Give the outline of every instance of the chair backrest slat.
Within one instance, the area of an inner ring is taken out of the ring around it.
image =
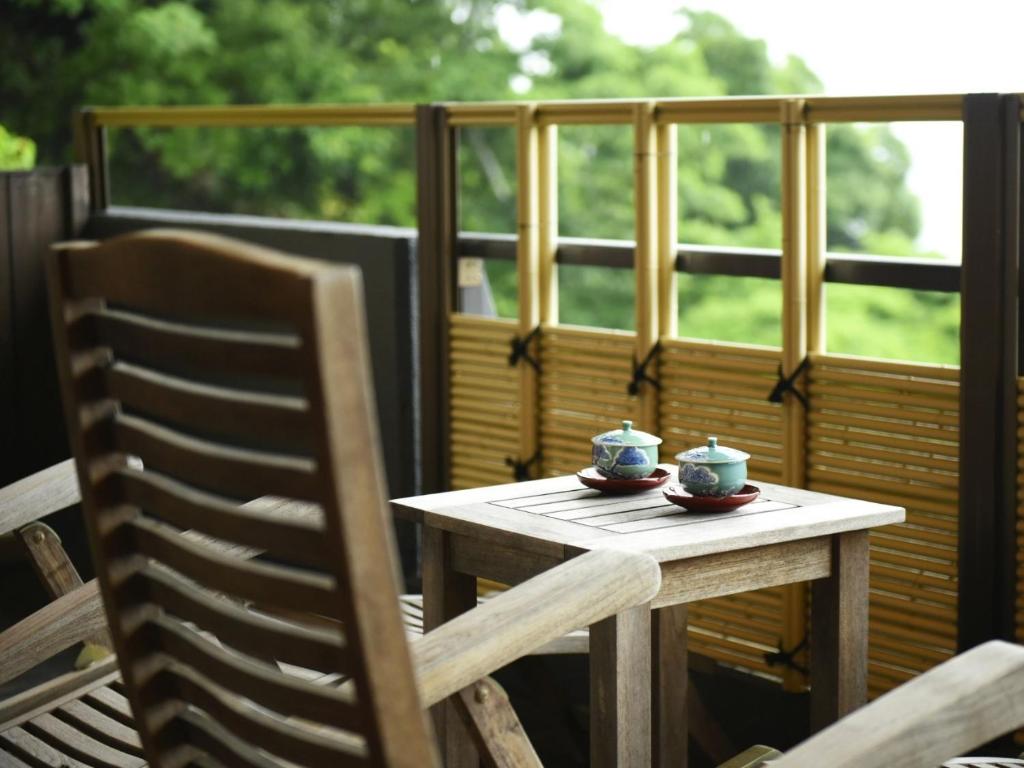
[[[290,768],[294,766],[436,766],[437,752],[420,704],[397,598],[397,575],[375,419],[359,270],[322,265],[212,236],[153,230],[101,243],[61,246],[50,263],[51,307],[63,397],[98,575],[124,680],[146,755],[153,764],[193,764],[221,768]]]
[[[224,597],[216,598],[196,589],[194,584],[163,568],[151,566],[139,572],[135,578],[144,582],[142,586],[164,610],[184,620],[205,628],[226,644],[257,658],[271,658],[283,662],[318,669],[350,668],[350,662],[344,659],[345,645],[343,636],[317,628],[294,624],[239,606]]]
[[[201,637],[196,632],[170,616],[163,615],[156,618],[153,623],[160,647],[175,658],[209,679],[263,707],[342,729],[354,729],[359,727],[361,717],[353,696],[336,687],[316,685],[301,679],[280,674],[280,670],[226,651]]]
[[[189,482],[197,487],[221,492],[246,501],[265,495],[272,495],[314,501],[318,495],[315,463],[307,459],[217,443],[202,437],[196,437],[140,417],[119,413],[111,416],[114,448],[127,454],[146,457],[146,466]]]
[[[308,445],[310,438],[308,406],[304,399],[290,396],[248,392],[220,386],[197,384],[128,363],[117,362],[105,369],[105,390],[120,403],[123,410],[194,432],[254,441],[270,450]]]
[[[145,516],[137,516],[123,523],[133,540],[135,551],[166,565],[184,576],[211,589],[240,598],[331,616],[338,616],[340,606],[336,597],[335,585],[329,577],[275,564],[223,555],[223,551],[181,535],[180,531]]]
[[[280,764],[276,762],[265,753],[259,751],[250,743],[240,738],[223,726],[207,717],[186,710],[179,717],[181,724],[181,735],[196,751],[203,750],[191,760],[199,768],[280,768]]]
[[[221,374],[278,377],[282,372],[296,370],[303,353],[300,339],[293,334],[246,331],[231,329],[198,327],[108,308],[87,312],[69,328],[69,337],[116,349],[120,358],[160,370],[198,366]]]
[[[173,660],[162,669],[153,687],[165,687],[178,693],[183,701],[187,701],[236,733],[244,733],[251,743],[276,755],[287,756],[288,761],[311,765],[332,765],[361,762],[367,758],[367,751],[362,739],[355,737],[345,739],[325,728],[307,724],[304,728],[299,720],[287,722],[259,708],[191,667]]]
[[[218,496],[197,490],[152,471],[145,472],[127,468],[116,473],[123,497],[127,502],[146,510],[148,514],[183,529],[193,530],[226,541],[232,541],[261,552],[269,552],[277,559],[311,567],[328,568],[330,555],[320,510],[314,505],[291,505],[289,519],[266,514],[249,507],[240,507]]]

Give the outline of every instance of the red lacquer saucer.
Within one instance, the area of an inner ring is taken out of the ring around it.
[[[747,483],[741,490],[734,494],[725,497],[703,496],[694,496],[685,490],[679,485],[671,485],[663,490],[663,494],[668,501],[689,511],[701,513],[722,512],[729,512],[753,501],[759,496],[760,489]]]
[[[599,473],[597,469],[591,466],[577,472],[576,476],[583,485],[609,494],[622,494],[635,493],[659,487],[665,483],[672,473],[658,466],[649,477],[634,479],[615,479],[605,477]]]

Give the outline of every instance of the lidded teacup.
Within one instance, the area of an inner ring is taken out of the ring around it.
[[[592,438],[592,463],[596,470],[604,477],[623,480],[649,477],[657,467],[659,456],[658,446],[663,442],[661,438],[639,430],[634,430],[630,420],[623,420],[621,429],[612,430],[598,435]]]
[[[709,496],[722,497],[731,495],[740,491],[746,483],[747,475],[747,465],[750,455],[742,451],[718,445],[717,437],[709,436],[707,444],[680,453],[675,456],[679,464],[679,481],[687,492],[695,496]]]

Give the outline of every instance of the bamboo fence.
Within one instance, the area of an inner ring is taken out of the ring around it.
[[[751,452],[751,477],[907,507],[907,522],[871,534],[869,689],[875,696],[950,656],[956,649],[958,545],[959,369],[831,355],[825,351],[825,124],[868,121],[956,121],[964,118],[962,94],[888,97],[772,97],[444,104],[448,128],[507,125],[516,132],[518,315],[513,321],[451,313],[448,338],[450,483],[455,489],[509,481],[516,467],[534,477],[568,473],[590,463],[589,438],[627,418],[665,438],[663,457],[699,443],[710,433]],[[777,123],[781,128],[783,235],[782,250],[783,342],[780,348],[690,340],[679,336],[676,273],[678,206],[676,125],[704,123]],[[562,326],[558,309],[558,125],[620,125],[632,127],[634,146],[636,332]],[[798,650],[806,637],[809,607],[806,587],[798,585],[707,601],[690,607],[689,640],[692,650],[730,666],[777,679],[793,690],[807,682],[799,669],[772,666],[769,653]],[[83,117],[85,154],[103,180],[103,132],[108,126],[413,125],[416,108],[402,104],[367,107],[344,105],[89,110]],[[795,385],[807,396],[807,407],[790,394],[780,403],[767,401],[781,371],[787,376],[806,365]],[[627,391],[637,363],[651,356],[647,372],[659,385],[642,382],[634,396]],[[1020,494],[1017,552],[1024,551],[1024,491]],[[1024,598],[1017,596],[1017,637],[1024,642]],[[533,339],[510,366],[514,340]],[[1018,431],[1024,450],[1024,418]],[[1024,378],[1019,403],[1024,412]],[[1017,576],[1024,581],[1024,559]]]

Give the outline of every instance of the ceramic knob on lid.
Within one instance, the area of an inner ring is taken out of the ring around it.
[[[623,420],[622,428],[600,434],[592,438],[592,463],[600,474],[606,477],[618,479],[632,479],[648,477],[654,472],[658,463],[658,446],[663,442],[661,438],[639,430],[634,430],[630,420]]]
[[[679,480],[687,492],[697,496],[728,496],[742,490],[747,478],[747,465],[750,455],[742,451],[718,445],[717,437],[710,436],[706,445],[697,447],[677,454],[676,458],[679,463]]]

